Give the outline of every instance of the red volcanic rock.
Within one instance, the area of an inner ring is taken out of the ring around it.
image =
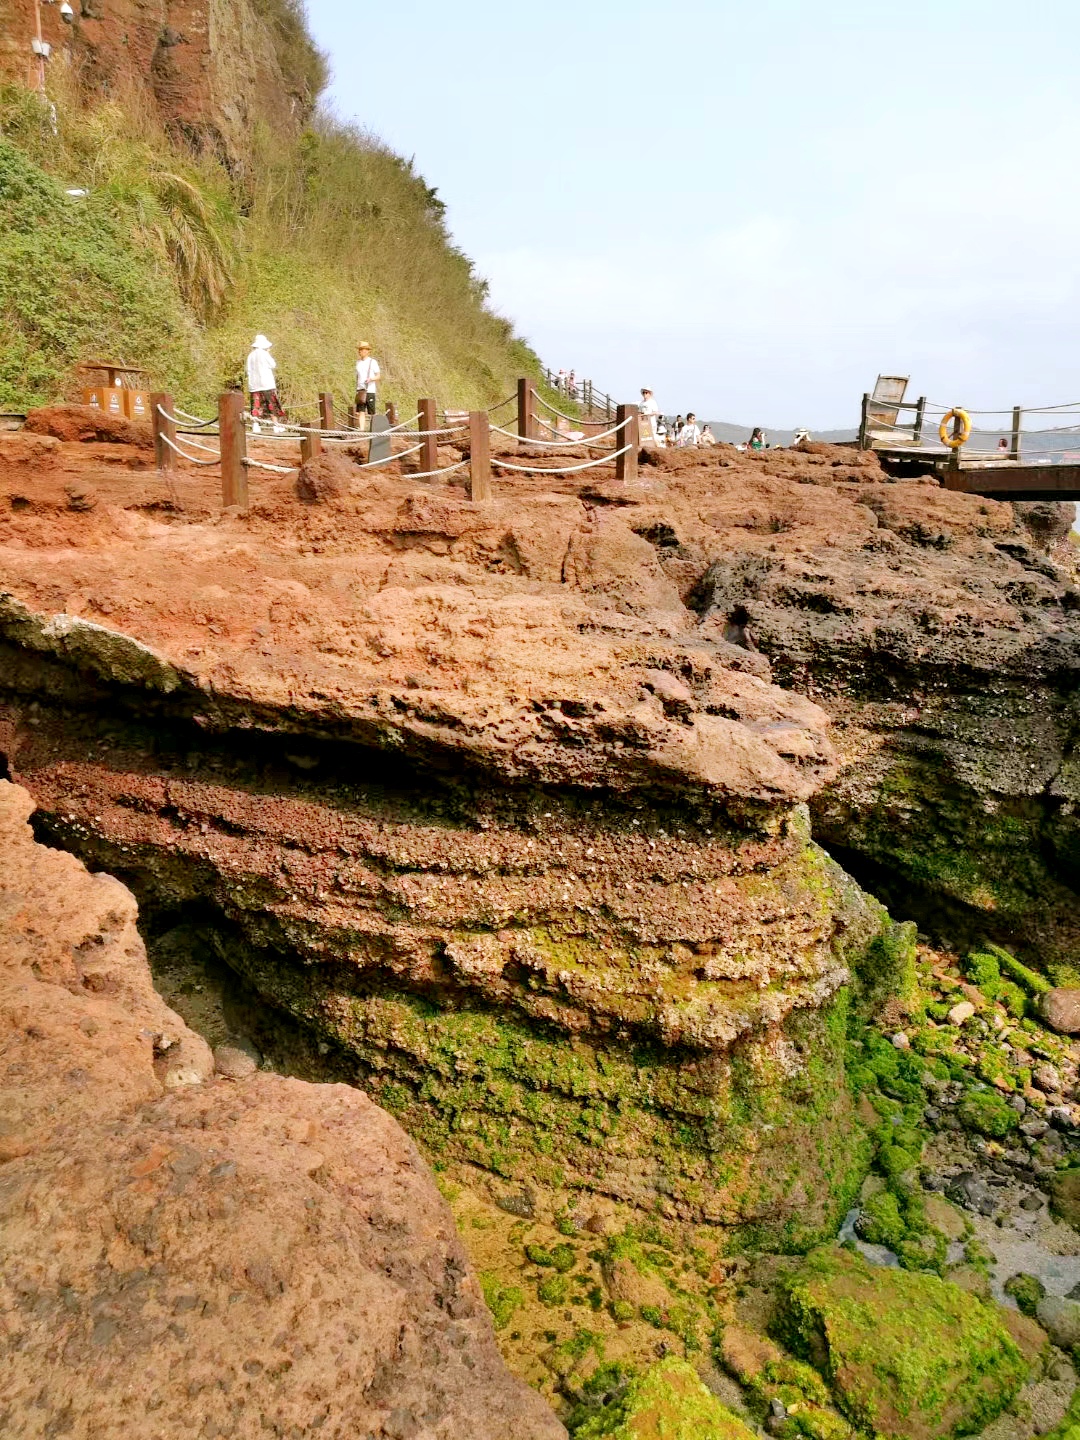
[[[0,781],[0,1315],[0,1430],[12,1440],[61,1434],[80,1440],[118,1435],[137,1440],[280,1435],[495,1440],[555,1440],[566,1434],[544,1403],[503,1368],[475,1278],[425,1164],[394,1121],[351,1086],[316,1086],[267,1074],[212,1082],[209,1050],[153,992],[131,896],[117,880],[86,872],[75,858],[37,846],[26,823],[32,804],[24,791]]]
[[[135,446],[142,449],[153,449],[153,428],[147,423],[133,422],[121,416],[116,416],[96,407],[74,404],[57,404],[32,411],[27,415],[24,430],[32,434],[50,436],[64,442],[101,442]]]

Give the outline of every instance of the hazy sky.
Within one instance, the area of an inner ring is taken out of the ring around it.
[[[651,383],[663,408],[749,424],[831,426],[856,424],[859,397],[879,371],[911,375],[913,393],[979,408],[1080,400],[1077,267],[1080,236],[1080,9],[1075,0],[911,0],[886,7],[853,0],[669,0],[667,6],[610,0],[567,6],[397,0],[394,5],[308,0],[309,20],[333,67],[332,105],[409,157],[445,200],[454,236],[491,283],[493,300],[553,367],[571,367],[622,398]]]

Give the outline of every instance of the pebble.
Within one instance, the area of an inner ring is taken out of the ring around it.
[[[1035,1119],[1021,1124],[1020,1129],[1022,1134],[1032,1139],[1039,1139],[1047,1133],[1049,1126],[1045,1120],[1039,1119]]]
[[[1034,1085],[1045,1093],[1052,1094],[1058,1094],[1061,1090],[1061,1076],[1056,1067],[1047,1062],[1041,1062],[1033,1068],[1032,1077]]]
[[[252,1055],[234,1045],[220,1045],[214,1051],[214,1060],[216,1073],[231,1080],[241,1080],[253,1075],[258,1069],[258,1062]]]
[[[951,1025],[958,1026],[962,1025],[975,1014],[975,1006],[970,1001],[964,1000],[952,1007],[948,1013],[948,1020]]]
[[[899,1050],[908,1050],[910,1047],[910,1041],[908,1036],[902,1032],[898,1032],[891,1037],[891,1042],[894,1047]]]
[[[1015,1112],[1022,1116],[1026,1113],[1027,1108],[1027,1104],[1023,1097],[1018,1094],[1012,1095],[1007,1103],[1013,1108]]]

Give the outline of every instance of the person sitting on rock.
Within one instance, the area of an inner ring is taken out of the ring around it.
[[[761,427],[755,427],[747,444],[747,451],[758,452],[763,451],[766,447],[766,442],[764,433]]]
[[[276,362],[270,353],[272,343],[264,334],[257,334],[246,362],[246,371],[251,400],[252,429],[255,434],[261,433],[261,420],[271,418],[274,422],[274,433],[281,433],[286,417],[277,395]]]
[[[688,412],[685,423],[680,430],[677,443],[680,448],[690,448],[697,447],[700,441],[701,431],[696,422],[695,412]]]
[[[707,423],[701,429],[699,444],[703,446],[712,446],[718,444],[710,426]]]

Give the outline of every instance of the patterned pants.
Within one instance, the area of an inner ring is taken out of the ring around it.
[[[262,391],[256,391],[251,393],[251,413],[254,419],[274,418],[285,421],[285,415],[279,401],[276,389]]]

